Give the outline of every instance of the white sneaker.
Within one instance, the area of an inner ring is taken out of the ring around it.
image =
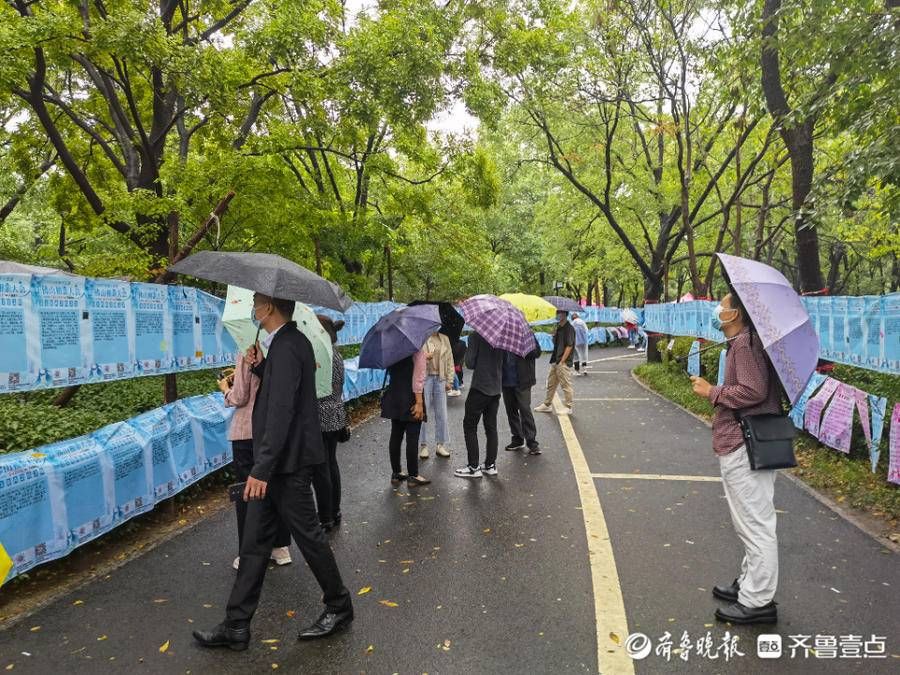
[[[289,547],[281,547],[272,549],[271,559],[276,565],[281,566],[291,564],[292,561],[290,553]]]
[[[573,408],[571,407],[566,407],[564,406],[558,414],[564,416],[568,416],[573,414]]]
[[[436,450],[436,454],[441,457],[445,458],[450,457],[450,451],[442,444],[437,444]]]
[[[552,412],[553,410],[552,406],[547,405],[543,403],[534,408],[533,410],[537,412]]]
[[[634,345],[628,345],[627,349],[636,349],[636,346]]]
[[[480,466],[473,468],[467,465],[466,466],[456,469],[454,473],[457,477],[470,478],[481,478],[483,474]]]
[[[239,556],[234,559],[232,566],[234,570],[239,570],[240,558]]]
[[[495,463],[490,465],[482,465],[481,469],[485,475],[492,476],[497,476],[498,472]]]
[[[451,392],[447,392],[447,397],[457,397],[461,396],[461,391],[457,389],[453,390],[449,391]]]
[[[429,456],[429,450],[427,446],[421,446],[420,449],[419,454],[419,458],[422,459],[427,459]]]

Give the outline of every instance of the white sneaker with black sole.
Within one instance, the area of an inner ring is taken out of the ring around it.
[[[481,467],[482,471],[485,475],[492,476],[498,476],[498,471],[495,463],[490,465],[484,465]]]
[[[483,474],[480,467],[475,467],[465,466],[455,470],[454,474],[458,477],[469,478],[481,478]]]
[[[539,404],[541,405],[536,406],[533,410],[537,412],[553,412],[553,407],[543,403]]]

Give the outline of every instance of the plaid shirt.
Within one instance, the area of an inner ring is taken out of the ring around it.
[[[728,455],[745,443],[740,425],[735,416],[735,410],[745,415],[764,414],[776,414],[782,412],[777,382],[772,381],[772,372],[763,350],[759,336],[751,336],[750,329],[746,328],[729,343],[726,359],[724,385],[712,387],[708,398],[715,408],[712,433],[714,450],[717,455]]]

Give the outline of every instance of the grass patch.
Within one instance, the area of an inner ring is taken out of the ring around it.
[[[796,446],[798,468],[792,472],[812,487],[826,494],[839,503],[865,511],[874,516],[885,519],[895,528],[900,520],[900,487],[886,481],[889,455],[887,441],[889,419],[885,427],[880,458],[875,474],[872,472],[868,452],[864,445],[862,431],[857,420],[854,425],[853,444],[849,456],[822,445],[810,435],[802,432]],[[641,364],[634,371],[638,378],[656,392],[706,419],[711,419],[713,410],[709,402],[694,395],[687,375],[678,371],[673,363],[667,364]],[[883,395],[895,394],[895,385],[876,373],[868,373],[869,384],[877,384],[869,390]],[[843,381],[854,380],[860,369],[841,368],[840,372],[836,367],[835,376]],[[864,387],[851,381],[855,386]]]

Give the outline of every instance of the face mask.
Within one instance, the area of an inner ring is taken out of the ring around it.
[[[713,317],[711,322],[714,329],[721,331],[724,325],[733,322],[734,318],[724,321],[722,320],[721,315],[724,311],[731,311],[731,310],[724,308],[720,302],[713,310]]]

